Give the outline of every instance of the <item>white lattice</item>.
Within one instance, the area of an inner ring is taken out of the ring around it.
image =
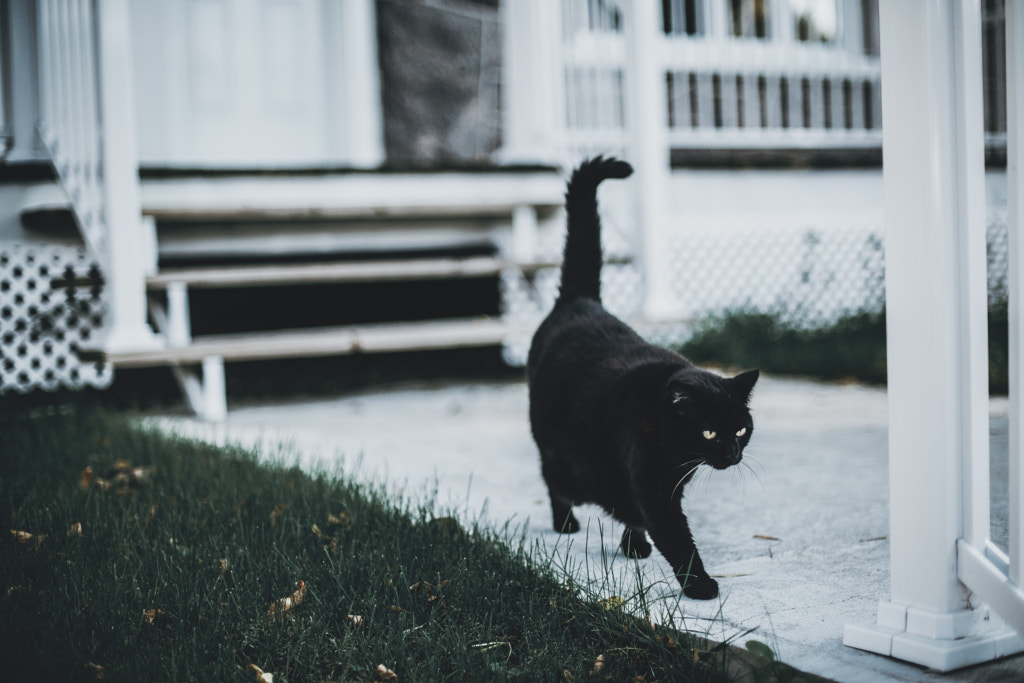
[[[8,244],[0,244],[0,394],[35,390],[78,389],[88,387],[104,388],[110,384],[113,375],[111,366],[80,362],[73,349],[93,343],[103,325],[104,305],[99,267],[84,249],[51,245]]]

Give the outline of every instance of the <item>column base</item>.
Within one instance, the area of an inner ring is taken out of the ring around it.
[[[877,624],[849,625],[844,630],[844,645],[924,666],[944,672],[997,659],[1024,651],[1024,639],[985,606],[972,610],[962,610],[950,613],[938,613],[882,600],[879,605]]]

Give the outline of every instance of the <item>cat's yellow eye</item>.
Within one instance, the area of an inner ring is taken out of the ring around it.
[[[709,430],[704,430],[703,433],[704,438],[708,440],[712,440],[716,438],[717,434],[716,432]]]
[[[736,434],[737,437],[741,437],[745,435],[747,432],[747,428],[744,427],[739,430]]]

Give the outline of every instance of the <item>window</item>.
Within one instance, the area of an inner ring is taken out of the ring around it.
[[[662,5],[663,12],[664,30],[666,34],[697,36],[705,35],[706,31],[704,14],[705,10],[705,0],[663,0]]]
[[[729,22],[730,34],[735,37],[764,39],[771,37],[770,14],[770,0],[729,0]]]
[[[836,0],[789,0],[790,8],[794,21],[794,36],[799,42],[816,43],[831,43],[836,40],[838,32],[838,16]]]

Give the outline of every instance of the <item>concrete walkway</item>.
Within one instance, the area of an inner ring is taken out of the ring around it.
[[[527,387],[520,383],[422,386],[369,393],[332,400],[231,410],[224,425],[212,426],[181,418],[159,418],[164,427],[206,439],[261,445],[268,457],[282,456],[307,468],[337,468],[364,481],[387,481],[392,490],[414,499],[433,496],[442,509],[449,508],[465,520],[520,527],[557,564],[586,577],[600,594],[630,596],[636,592],[638,574],[650,586],[651,614],[663,621],[671,615],[688,627],[722,640],[756,629],[737,643],[753,638],[770,644],[784,661],[800,669],[840,681],[1024,681],[1024,655],[944,675],[841,645],[845,624],[874,622],[878,600],[888,595],[887,410],[885,390],[763,377],[754,393],[755,433],[742,465],[722,472],[704,471],[687,487],[684,505],[709,572],[720,577],[721,599],[707,603],[678,598],[678,587],[660,554],[643,561],[626,560],[616,551],[621,527],[596,507],[586,506],[576,511],[584,531],[571,537],[553,533],[546,493],[528,423]],[[993,472],[1006,462],[1006,402],[993,401]],[[1005,502],[999,510],[999,477],[994,475],[993,537],[1005,534]]]

